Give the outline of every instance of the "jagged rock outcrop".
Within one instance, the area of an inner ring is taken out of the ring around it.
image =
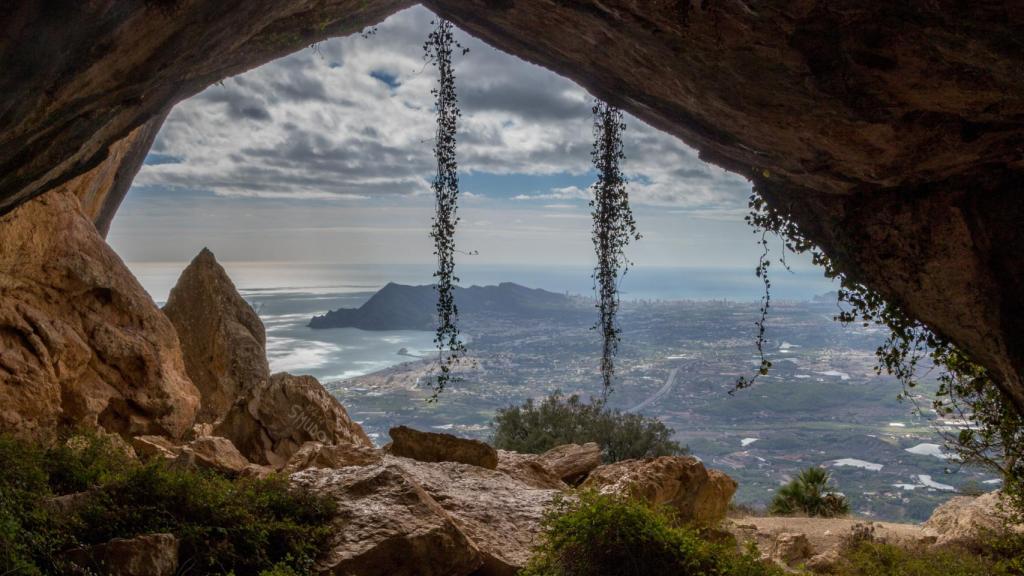
[[[258,315],[238,293],[233,283],[210,250],[204,248],[185,269],[172,289],[163,311],[174,325],[180,339],[187,371],[202,396],[197,423],[211,423],[223,418],[239,397],[266,382],[270,373],[265,351],[266,341],[265,329]]]
[[[496,450],[486,443],[479,440],[460,438],[450,434],[419,431],[405,426],[399,426],[390,428],[389,434],[393,441],[387,450],[392,454],[426,462],[458,462],[494,470],[498,464],[498,456]]]
[[[599,97],[688,142],[707,160],[749,177],[854,279],[865,282],[950,338],[997,374],[1019,411],[1024,413],[1024,301],[1017,297],[1024,286],[1024,198],[1019,193],[1023,180],[1024,51],[1019,32],[1024,14],[1018,3],[910,2],[702,2],[428,0],[424,4],[490,44],[572,78]],[[351,33],[413,3],[409,0],[256,0],[226,11],[218,1],[69,3],[55,14],[47,3],[15,1],[0,30],[0,52],[7,74],[0,75],[0,214],[99,165],[131,132],[210,84],[328,37]]]
[[[640,460],[627,460],[602,466],[591,472],[581,487],[585,489],[595,489],[602,493],[623,495],[642,499],[656,506],[669,505],[676,513],[681,521],[711,526],[723,519],[738,484],[728,476],[717,470],[708,470],[698,459],[687,456],[665,456]]]
[[[1008,529],[1024,533],[1024,525],[1012,526],[1008,520],[1009,516],[1007,506],[1003,501],[1002,491],[994,491],[976,497],[966,496],[957,496],[938,506],[923,526],[926,533],[936,538],[935,545],[940,546],[958,545],[969,546],[976,543],[979,539],[1005,533]]]
[[[350,419],[344,407],[311,376],[296,376],[286,373],[276,373],[237,400],[228,413],[214,428],[215,434],[229,438],[251,462],[282,468],[304,443],[314,441],[329,445],[344,444],[372,447],[372,443],[358,424]]]
[[[292,482],[335,497],[340,507],[335,540],[326,562],[331,574],[346,574],[345,570],[360,574],[443,574],[456,576],[477,573],[485,575],[513,575],[528,561],[532,547],[536,545],[542,516],[558,491],[534,488],[501,472],[455,462],[425,462],[387,455],[381,463],[369,466],[335,469],[315,468],[292,474]]]
[[[103,574],[107,576],[174,576],[177,572],[179,560],[179,541],[173,534],[158,533],[138,536],[128,539],[115,539],[105,543],[89,547],[74,549],[64,554],[66,558],[88,574]]]
[[[199,402],[199,394],[187,375],[175,329],[81,211],[76,196],[55,192],[37,199],[0,218],[0,429],[34,437],[52,437],[57,425],[98,426],[122,435],[157,434],[180,438],[191,427]]]

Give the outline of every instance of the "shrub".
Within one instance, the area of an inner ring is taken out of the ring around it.
[[[497,448],[526,453],[542,453],[560,444],[595,442],[601,446],[605,462],[613,462],[626,459],[685,454],[687,449],[671,439],[675,431],[656,419],[609,409],[599,401],[585,403],[576,395],[565,397],[556,391],[538,404],[530,399],[520,406],[514,405],[498,410],[494,420],[495,430],[492,443]]]
[[[137,462],[116,445],[112,437],[88,431],[80,431],[66,440],[47,449],[44,461],[44,468],[51,490],[59,495],[81,492],[121,477],[131,469]]]
[[[56,567],[52,565],[53,554],[67,542],[62,534],[57,517],[43,504],[51,495],[44,467],[46,454],[44,450],[8,436],[0,436],[0,542],[0,574],[34,575],[48,573],[56,573]]]
[[[835,488],[830,485],[830,474],[822,468],[812,467],[802,471],[796,478],[780,488],[769,506],[769,513],[782,515],[803,514],[810,516],[832,517],[845,515],[849,513],[849,506],[844,496],[835,492]]]
[[[336,509],[332,499],[291,487],[285,477],[262,479],[229,479],[212,473],[171,467],[160,460],[142,464],[128,458],[102,436],[87,437],[84,444],[69,448],[65,445],[47,449],[0,435],[0,537],[0,574],[38,575],[68,573],[60,561],[62,551],[77,545],[88,545],[155,532],[171,532],[179,538],[181,563],[192,574],[267,574],[281,576],[306,574],[331,535],[330,521]],[[74,492],[87,489],[87,495],[74,511],[55,512],[51,501],[56,494]]]
[[[839,576],[1007,576],[1023,574],[1018,570],[1014,570],[1009,563],[981,555],[973,554],[957,549],[906,549],[890,544],[867,539],[855,543],[842,551],[841,559],[834,572]]]
[[[83,528],[77,537],[86,543],[98,543],[117,537],[125,537],[154,532],[172,532],[181,539],[181,558],[201,572],[220,573],[233,568],[241,573],[255,573],[288,559],[292,565],[305,569],[310,567],[330,534],[329,522],[335,508],[332,500],[292,488],[285,477],[231,480],[217,475],[170,468],[159,461],[135,468],[127,477],[101,487],[82,511]]]
[[[578,499],[561,499],[547,515],[543,523],[543,541],[521,576],[656,576],[665,575],[708,576],[714,575],[745,576],[782,575],[781,570],[758,561],[753,550],[739,554],[731,544],[714,543],[705,539],[695,530],[674,525],[670,514],[662,510],[656,510],[641,502],[587,491],[579,494]]]

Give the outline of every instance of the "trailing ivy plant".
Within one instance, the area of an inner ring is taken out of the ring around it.
[[[454,297],[454,288],[460,280],[455,274],[455,233],[458,222],[457,207],[459,187],[456,145],[457,122],[461,115],[458,103],[452,59],[453,46],[461,49],[463,54],[468,51],[454,40],[452,23],[439,18],[424,45],[424,59],[438,69],[439,83],[433,90],[437,120],[434,148],[437,170],[432,186],[435,196],[435,212],[430,233],[434,242],[438,268],[434,274],[438,296],[437,307],[438,325],[434,339],[439,355],[439,369],[431,386],[433,392],[429,400],[434,402],[448,385],[458,380],[454,370],[467,349],[457,326],[458,312]]]
[[[1024,414],[1019,413],[997,384],[996,376],[987,369],[971,360],[968,354],[890,301],[839,271],[826,254],[802,233],[785,212],[768,205],[756,187],[750,197],[747,221],[761,236],[763,251],[758,268],[759,277],[767,273],[766,259],[768,251],[765,234],[774,233],[782,239],[784,252],[809,253],[814,264],[823,267],[826,277],[840,281],[837,299],[840,309],[834,319],[844,324],[858,323],[883,327],[889,334],[876,351],[876,372],[895,376],[901,387],[898,398],[913,399],[912,391],[918,384],[924,360],[939,370],[937,391],[932,406],[938,415],[975,423],[954,433],[943,432],[947,448],[953,452],[961,463],[981,465],[1002,475],[1004,492],[1010,496],[1011,510],[1019,520],[1024,519]],[[764,278],[765,289],[757,342],[762,361],[757,375],[766,374],[771,366],[763,354],[764,323],[771,284]],[[756,379],[756,375],[752,378],[740,378],[735,389],[749,387]]]
[[[631,262],[626,258],[624,250],[631,240],[640,238],[629,203],[626,178],[619,165],[625,158],[622,135],[626,127],[621,111],[597,99],[592,109],[594,118],[592,160],[597,173],[597,181],[593,186],[594,196],[590,203],[593,219],[592,237],[597,257],[597,265],[592,276],[598,296],[599,321],[594,328],[601,331],[603,339],[601,363],[603,398],[607,399],[613,387],[614,371],[614,359],[620,339],[620,330],[616,317],[619,306],[618,282],[625,275]]]

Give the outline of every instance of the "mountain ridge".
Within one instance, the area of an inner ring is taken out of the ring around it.
[[[358,308],[340,308],[312,318],[307,326],[314,329],[324,329],[350,327],[366,330],[433,330],[436,324],[435,311],[437,296],[435,285],[406,285],[389,282]],[[502,282],[496,285],[456,287],[454,293],[460,316],[464,317],[479,314],[504,315],[525,318],[544,316],[556,311],[561,312],[574,306],[576,302],[574,297],[537,288],[530,288],[511,282]]]

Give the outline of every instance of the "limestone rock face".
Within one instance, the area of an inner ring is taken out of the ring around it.
[[[211,251],[204,248],[183,272],[171,292],[163,311],[174,325],[182,345],[185,363],[189,376],[201,393],[202,399],[197,421],[201,423],[214,422],[223,417],[238,398],[247,391],[261,385],[269,378],[269,368],[265,351],[266,338],[264,326],[255,311],[238,293],[234,285]]]
[[[309,468],[339,468],[347,466],[364,466],[379,463],[383,456],[380,450],[360,444],[353,444],[345,443],[332,445],[314,441],[310,441],[303,444],[291,457],[282,471],[288,475]]]
[[[378,574],[513,575],[526,564],[537,541],[542,515],[559,491],[534,488],[501,472],[461,463],[447,462],[431,463],[387,455],[380,464],[336,469],[314,468],[298,472],[290,477],[293,483],[335,496],[340,508],[336,526],[336,538],[325,566],[329,574]]]
[[[304,443],[314,441],[329,445],[350,444],[372,448],[372,443],[358,424],[350,419],[344,407],[311,376],[296,376],[286,373],[277,373],[236,401],[222,421],[215,426],[215,433],[232,440],[242,453],[252,462],[282,468]]]
[[[129,539],[115,539],[103,544],[73,550],[67,553],[67,559],[79,567],[88,570],[92,573],[110,576],[174,576],[177,572],[179,556],[179,542],[173,534],[160,533],[137,536]]]
[[[495,449],[483,441],[461,438],[448,434],[418,431],[405,426],[398,426],[388,430],[392,440],[389,450],[391,454],[427,462],[459,462],[494,470],[498,464],[498,457]]]
[[[57,190],[66,191],[78,196],[83,212],[94,224],[101,236],[106,237],[114,216],[151,146],[167,114],[160,114],[133,130],[124,138],[110,146],[106,159],[94,168],[60,186]]]
[[[225,474],[235,476],[242,474],[250,465],[249,461],[240,453],[231,441],[225,438],[213,436],[207,436],[198,438],[180,448],[175,464],[180,466],[194,468],[207,468]]]
[[[331,548],[317,567],[318,573],[342,576],[357,574],[364,576],[458,576],[470,574],[482,564],[481,557],[451,517],[412,479],[398,467],[391,464],[365,467],[349,467],[336,470],[312,469],[299,472],[291,477],[294,484],[334,497],[339,507]]]
[[[955,497],[937,507],[923,526],[927,533],[936,537],[935,544],[939,546],[956,545],[970,545],[983,535],[1003,533],[1007,528],[1006,513],[1001,503],[1002,497],[1001,491],[994,491],[976,497],[966,496]],[[1024,525],[1010,528],[1024,533]]]
[[[568,444],[555,447],[539,456],[538,462],[566,483],[575,484],[582,480],[590,472],[601,465],[602,459],[601,449],[598,444],[592,442],[581,445],[575,444]]]
[[[701,462],[695,458],[686,456],[665,456],[656,458],[637,460],[628,460],[602,466],[592,471],[581,487],[595,489],[602,493],[617,494],[640,498],[655,506],[668,505],[675,510],[680,520],[706,525],[717,523],[725,516],[729,502],[737,487],[736,482],[722,472],[715,470],[708,471]]]
[[[52,193],[39,198],[0,218],[0,429],[38,438],[51,437],[57,425],[99,426],[122,435],[157,434],[180,438],[191,427],[199,402],[199,394],[186,373],[175,329],[109,246],[102,239],[91,221],[80,212],[78,198],[68,193]]]

